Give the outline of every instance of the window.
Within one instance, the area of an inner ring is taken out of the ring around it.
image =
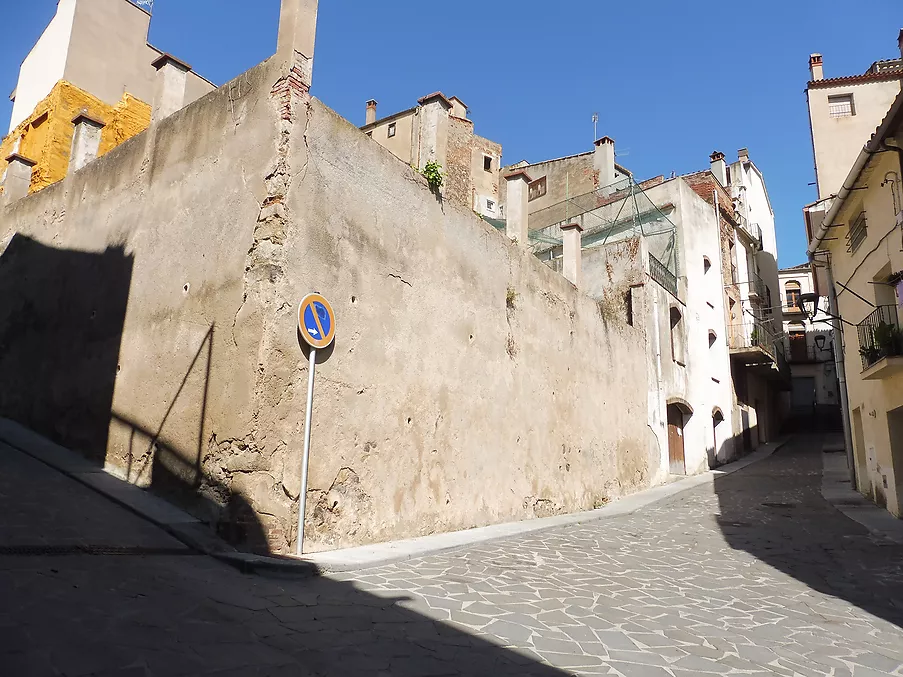
[[[634,326],[634,319],[633,296],[632,289],[628,289],[628,290],[625,294],[625,300],[626,318],[628,326]]]
[[[855,253],[867,237],[867,223],[866,212],[862,211],[853,221],[849,226],[848,233],[846,237],[848,245],[848,253]]]
[[[389,139],[396,135],[396,122],[395,124],[394,122],[389,124],[387,134]]]
[[[495,210],[496,205],[495,201],[488,199],[486,201],[486,207],[487,211],[494,212]]]
[[[532,201],[546,195],[547,191],[547,177],[542,177],[535,180],[528,184],[528,201]]]
[[[797,281],[792,280],[785,283],[785,288],[786,308],[789,310],[794,310],[798,308],[799,301],[801,294],[801,284]]]
[[[717,341],[717,335],[715,331],[710,329],[708,332],[709,348],[713,348]]]
[[[828,96],[829,112],[831,118],[850,117],[855,115],[855,111],[852,94],[846,94],[842,95]]]
[[[670,312],[670,338],[672,357],[673,361],[682,366],[684,366],[686,362],[684,354],[682,315],[680,311],[677,307],[671,307]]]
[[[704,273],[708,273],[712,265],[710,260],[709,257],[705,256],[703,258],[703,263]]]
[[[492,157],[484,155],[483,159],[483,163],[484,171],[488,172],[492,172]]]

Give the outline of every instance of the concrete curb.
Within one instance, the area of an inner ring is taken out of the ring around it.
[[[214,534],[206,524],[168,502],[128,482],[109,471],[92,464],[77,453],[52,442],[19,424],[0,417],[0,442],[39,461],[104,496],[115,503],[157,526],[190,548],[215,558],[246,573],[286,574],[296,577],[319,575],[320,571],[314,564],[299,559],[261,556],[240,552]]]
[[[837,453],[845,451],[842,445],[838,451],[835,445],[826,444],[823,449],[822,458],[823,468],[821,492],[823,498],[846,517],[858,523],[870,531],[872,535],[899,544],[903,544],[903,520],[898,519],[885,509],[870,501],[851,486],[846,453]]]
[[[746,458],[699,475],[689,477],[627,496],[596,510],[511,523],[507,523],[380,544],[305,555],[301,560],[314,564],[322,573],[342,573],[359,571],[430,555],[449,552],[475,545],[568,525],[579,524],[631,514],[637,510],[697,487],[713,483],[715,478],[730,475],[770,456],[786,443],[786,438],[764,446]]]

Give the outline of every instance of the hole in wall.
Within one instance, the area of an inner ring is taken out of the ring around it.
[[[413,418],[409,417],[407,419],[407,424],[410,425],[412,424],[412,419]]]
[[[352,296],[351,299],[351,303],[354,304],[357,302],[356,296]]]
[[[188,293],[190,289],[190,283],[185,283],[183,287],[183,291],[184,293]]]

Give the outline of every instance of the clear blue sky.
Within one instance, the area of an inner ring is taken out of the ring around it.
[[[624,2],[573,0],[550,3],[537,0],[458,0],[454,2],[322,0],[320,10],[313,93],[349,120],[363,125],[364,103],[369,97],[379,99],[381,116],[414,105],[418,97],[439,89],[468,103],[478,133],[503,144],[505,162],[534,161],[592,149],[592,112],[600,112],[599,132],[616,138],[622,163],[641,177],[702,170],[716,148],[735,161],[737,148],[745,147],[765,175],[776,215],[781,266],[790,266],[806,260],[801,207],[816,198],[804,92],[810,51],[824,53],[826,77],[863,72],[873,60],[897,56],[896,36],[903,23],[903,4],[898,0],[820,1],[774,0],[728,3],[713,0]],[[188,61],[198,71],[219,85],[267,57],[274,50],[280,0],[156,0],[151,43]],[[5,95],[15,87],[18,66],[55,11],[56,0],[7,1],[4,10],[5,39],[0,46],[0,89]],[[0,97],[0,125],[9,119],[10,105],[5,96]]]

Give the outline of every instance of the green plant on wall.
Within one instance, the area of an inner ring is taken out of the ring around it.
[[[426,179],[431,189],[436,192],[440,189],[444,181],[444,176],[442,172],[442,168],[440,164],[434,161],[429,161],[421,171],[421,173]]]
[[[751,346],[758,346],[761,344],[762,334],[759,328],[756,327],[752,329],[750,340],[751,338]]]

